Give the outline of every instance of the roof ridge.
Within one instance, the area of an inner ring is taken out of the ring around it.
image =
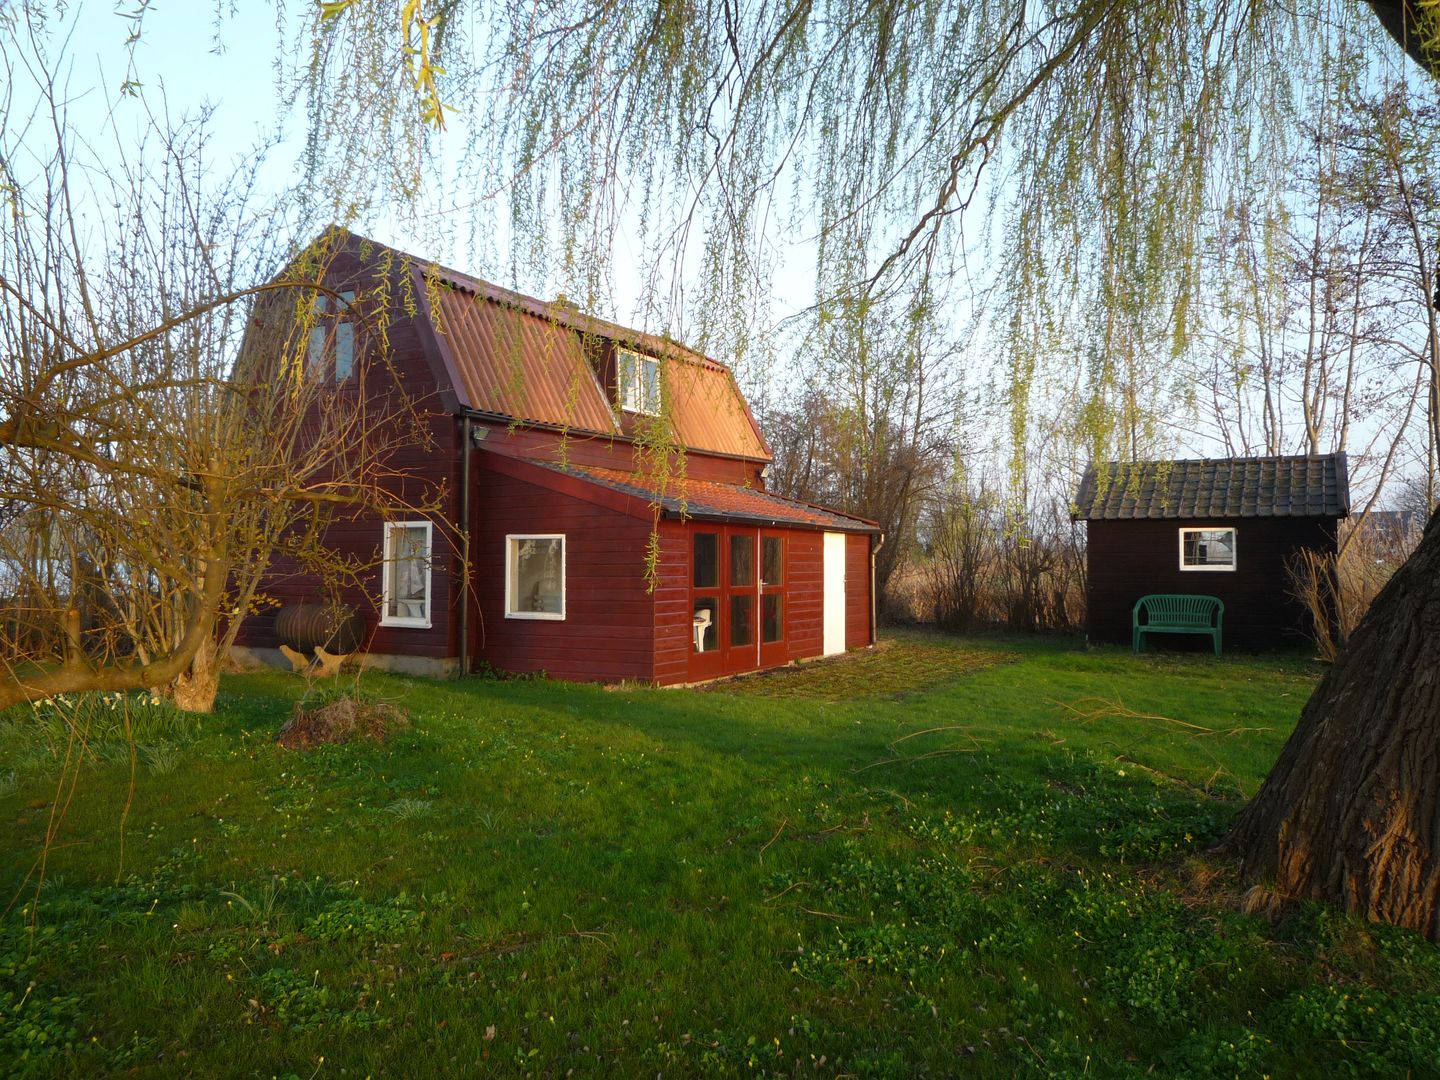
[[[490,281],[442,263],[438,260],[421,256],[341,227],[333,227],[345,234],[346,240],[388,251],[439,277],[450,279],[451,283],[494,302],[508,303],[531,314],[583,332],[589,332],[618,341],[628,340],[672,353],[672,358],[708,365],[730,373],[730,366],[677,340],[621,324],[554,301],[548,301]]]

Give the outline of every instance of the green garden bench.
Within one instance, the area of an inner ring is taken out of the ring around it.
[[[1221,656],[1223,603],[1218,597],[1202,595],[1168,594],[1150,594],[1140,598],[1135,605],[1132,614],[1132,652],[1139,653],[1146,633],[1181,633],[1208,634],[1213,640],[1215,655]],[[1146,616],[1146,622],[1141,622],[1142,609]]]

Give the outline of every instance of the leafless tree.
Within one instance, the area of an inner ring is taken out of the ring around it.
[[[4,27],[8,83],[33,88],[33,107],[21,111],[11,97],[0,123],[0,180],[6,219],[0,254],[0,554],[5,592],[0,707],[72,692],[146,689],[171,695],[184,708],[208,710],[216,691],[217,669],[275,551],[327,567],[332,576],[355,572],[329,556],[321,540],[328,516],[387,500],[387,448],[411,436],[407,403],[343,392],[308,355],[335,326],[315,316],[328,251],[324,242],[293,252],[283,206],[256,196],[256,157],[231,170],[215,170],[207,152],[206,117],[183,121],[145,112],[142,138],[131,145],[111,114],[104,153],[77,131],[39,40],[21,18]],[[387,298],[360,295],[346,315],[378,334]],[[361,329],[356,354],[379,355]]]

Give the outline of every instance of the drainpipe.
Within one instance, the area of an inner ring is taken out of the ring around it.
[[[870,552],[870,622],[871,646],[878,645],[878,599],[876,589],[876,555],[885,542],[884,533],[878,533],[872,542]]]
[[[472,420],[468,414],[461,417],[461,453],[459,522],[461,568],[461,601],[459,607],[457,635],[459,656],[458,672],[462,676],[470,674],[468,610],[470,601],[471,570],[470,543],[470,467],[473,450],[471,443]]]

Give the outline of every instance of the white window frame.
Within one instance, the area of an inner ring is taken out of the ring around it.
[[[567,534],[505,534],[504,576],[505,618],[530,620],[563,621],[567,613]],[[513,590],[515,562],[519,542],[529,540],[560,540],[560,610],[556,612],[541,612],[517,610]]]
[[[656,358],[628,349],[617,349],[616,364],[617,401],[621,410],[646,415],[658,415],[661,409],[662,386],[661,382],[660,361]],[[654,402],[647,400],[646,390],[647,382],[643,375],[648,364],[652,365],[655,371],[654,386]],[[627,358],[631,361],[628,366],[631,377],[626,380]]]
[[[1177,556],[1179,568],[1182,572],[1234,572],[1238,565],[1238,529],[1232,526],[1202,525],[1198,526],[1183,527],[1178,530],[1178,541]],[[1196,565],[1187,565],[1185,561],[1185,543],[1186,533],[1227,532],[1231,534],[1231,545],[1232,559],[1230,564]]]
[[[433,556],[433,524],[427,520],[385,522],[384,535],[382,573],[382,601],[380,625],[397,627],[432,628]],[[391,616],[391,565],[394,559],[394,535],[397,530],[423,528],[425,532],[425,554],[426,566],[423,616]]]

